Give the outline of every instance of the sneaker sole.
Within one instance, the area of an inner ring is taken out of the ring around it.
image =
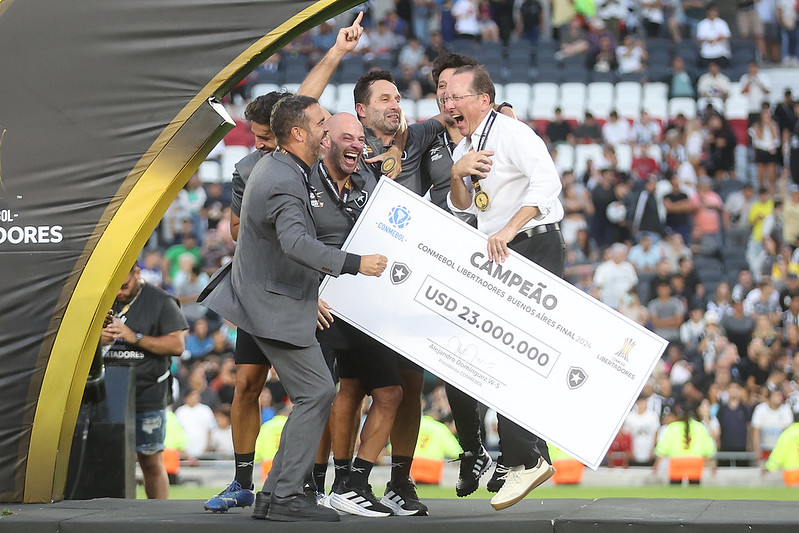
[[[475,482],[473,488],[472,486],[470,491],[464,492],[461,491],[460,492],[456,484],[456,495],[459,497],[465,497],[475,492],[479,487],[480,478],[486,473],[493,463],[493,461],[489,455],[488,460],[484,466],[479,472],[476,476]]]
[[[268,513],[266,517],[269,521],[288,522],[339,522],[340,518],[338,514],[329,516],[319,515],[307,516],[309,515],[300,515],[277,513]]]
[[[395,515],[400,516],[413,516],[419,514],[427,514],[421,511],[424,510],[407,510],[403,508],[398,504],[390,499],[384,496],[379,502],[388,507],[393,511]]]
[[[542,484],[553,476],[555,472],[555,468],[550,465],[548,470],[544,476],[543,476],[528,488],[528,489],[518,496],[510,500],[495,503],[492,498],[491,505],[497,511],[505,509],[517,503],[523,499],[533,490]]]
[[[205,510],[210,511],[213,513],[227,513],[230,509],[239,508],[246,508],[252,506],[252,503],[244,505],[234,505],[223,509],[221,508],[214,508],[207,505],[207,504],[203,506]]]
[[[321,505],[322,505],[327,508],[335,510],[339,515],[343,515],[348,514],[344,511],[334,508],[330,502],[330,499],[332,495],[328,495],[322,500]]]
[[[379,518],[391,516],[390,513],[369,510],[335,493],[330,496],[330,505],[335,510],[340,511],[359,516]]]

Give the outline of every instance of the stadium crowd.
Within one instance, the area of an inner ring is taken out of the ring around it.
[[[670,98],[688,97],[693,107],[669,117],[651,117],[645,106],[638,117],[621,116],[615,109],[598,118],[587,112],[577,120],[557,108],[550,119],[529,121],[549,146],[562,178],[565,217],[561,224],[567,247],[567,278],[576,286],[669,341],[669,346],[609,453],[608,465],[653,465],[659,430],[694,409],[720,452],[750,452],[757,461],[764,460],[799,408],[799,133],[796,103],[790,90],[775,98],[777,91],[760,65],[799,66],[798,4],[792,0],[738,1],[734,20],[722,20],[716,8],[703,0],[581,1],[553,0],[549,7],[536,0],[399,1],[381,20],[363,19],[366,31],[352,58],[338,70],[339,83],[351,83],[369,67],[394,70],[402,96],[416,100],[435,94],[429,63],[442,52],[472,50],[484,61],[497,49],[499,61],[488,70],[503,81],[544,81],[552,64],[578,81],[664,82]],[[196,302],[210,275],[232,258],[236,245],[230,234],[230,175],[211,180],[197,173],[179,193],[139,260],[143,279],[176,295],[191,326],[184,355],[173,360],[175,415],[187,435],[186,458],[231,457],[230,413],[236,370],[232,357],[236,328]],[[297,83],[335,41],[338,29],[334,19],[295,39],[236,88],[228,104],[234,117],[259,83]],[[454,430],[443,386],[433,375],[425,375],[426,414]],[[273,371],[261,396],[262,423],[286,410],[287,396]],[[749,115],[742,129],[731,126],[724,103],[733,91],[732,78]],[[487,413],[485,445],[496,445],[496,415]],[[736,145],[746,152],[746,163],[736,166]],[[580,165],[575,157],[581,146],[592,146]],[[545,27],[555,27],[554,40],[545,39]],[[731,42],[747,53],[734,58]],[[517,66],[518,49],[528,56]],[[221,159],[224,145],[210,156]]]

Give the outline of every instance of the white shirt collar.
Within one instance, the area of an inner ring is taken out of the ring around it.
[[[479,146],[480,138],[487,125],[488,120],[491,115],[492,110],[490,108],[488,112],[484,117],[481,122],[469,138],[471,144],[471,148],[477,150]]]

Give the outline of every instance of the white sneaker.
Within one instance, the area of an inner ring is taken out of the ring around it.
[[[343,515],[348,514],[344,511],[337,509],[333,507],[330,501],[332,493],[331,495],[324,496],[320,504],[327,508],[335,510],[339,515]]]
[[[554,475],[555,469],[541,457],[537,466],[527,469],[522,465],[511,467],[508,472],[506,481],[498,492],[491,500],[491,504],[494,509],[499,511],[515,504],[521,500],[526,496],[534,489],[539,486]]]

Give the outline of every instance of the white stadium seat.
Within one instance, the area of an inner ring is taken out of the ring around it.
[[[527,121],[530,117],[531,88],[530,84],[524,83],[510,83],[505,85],[505,92],[503,100],[509,102],[512,106],[518,118]]]
[[[678,114],[682,113],[687,119],[696,118],[696,103],[693,98],[685,97],[677,97],[669,100],[668,115],[670,119],[675,118]]]
[[[581,144],[575,146],[574,155],[574,168],[575,176],[581,176],[586,170],[587,166],[587,162],[590,158],[595,163],[603,158],[603,150],[601,145],[597,144]]]
[[[276,84],[268,83],[255,84],[257,85],[252,86],[250,93],[251,99],[267,94],[274,91],[279,91],[280,87]]]

